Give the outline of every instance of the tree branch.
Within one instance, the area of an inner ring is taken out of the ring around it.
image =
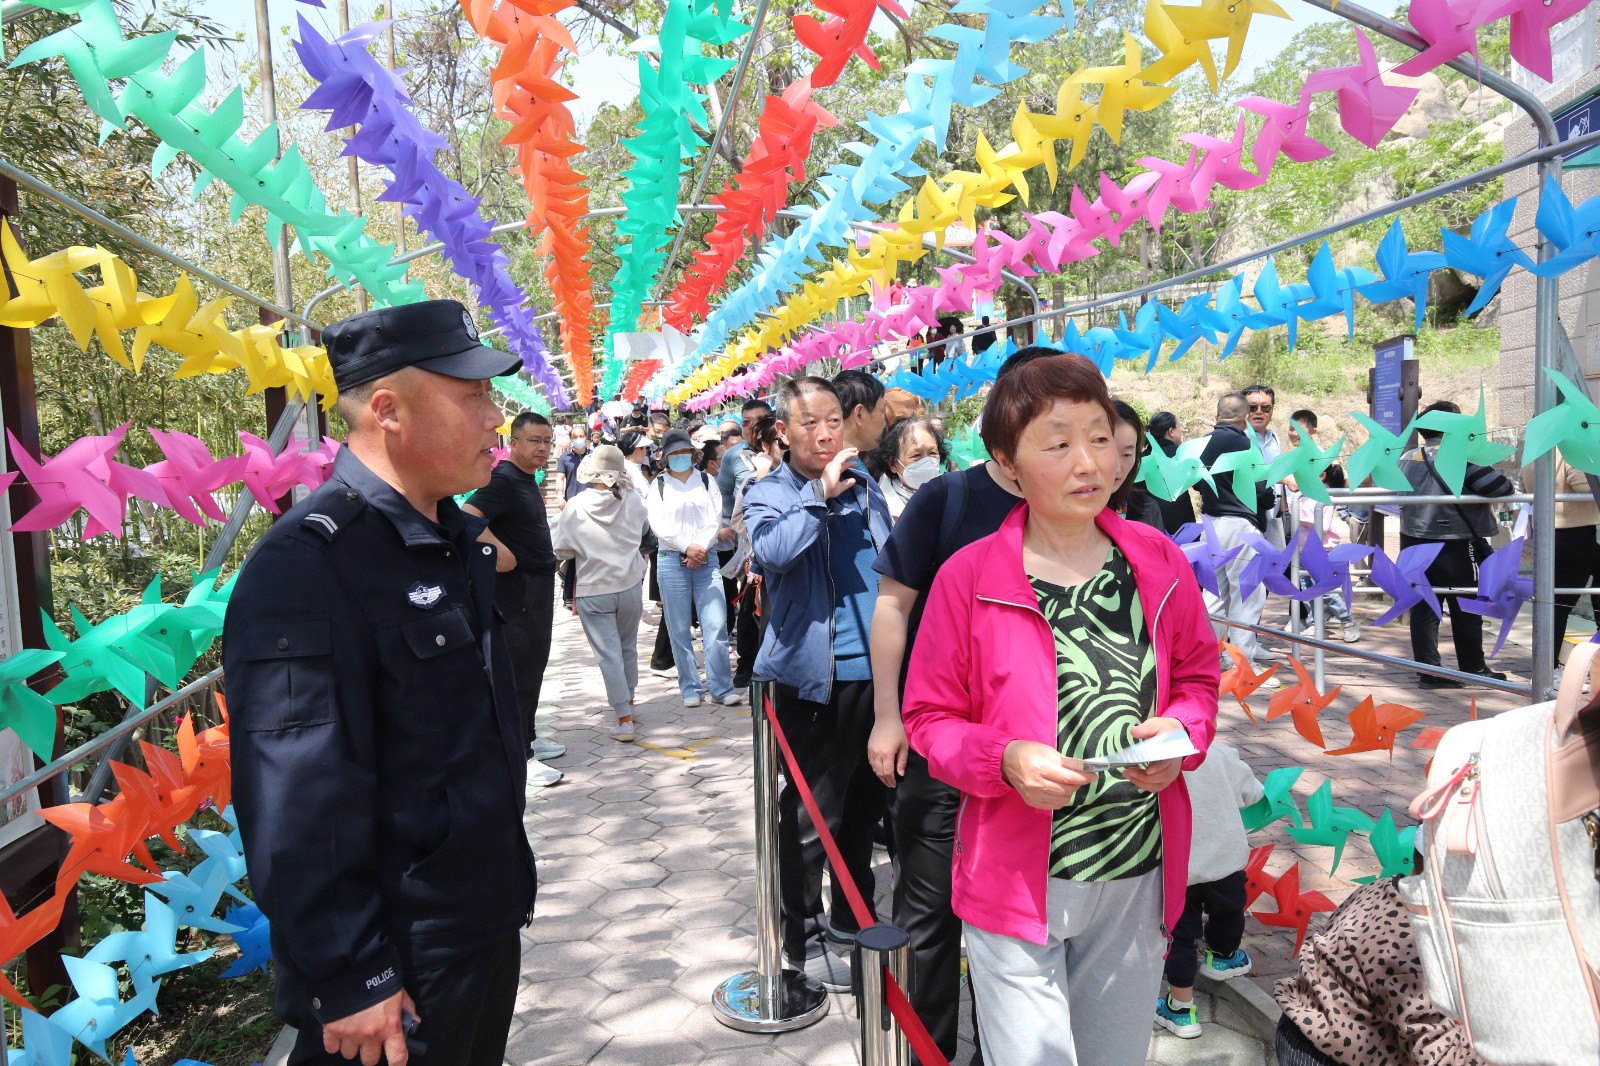
[[[620,33],[630,44],[638,40],[641,35],[635,30],[584,0],[575,0],[575,7]]]

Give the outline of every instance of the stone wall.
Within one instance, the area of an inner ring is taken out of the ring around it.
[[[1535,277],[1524,270],[1514,270],[1500,293],[1501,362],[1499,368],[1499,411],[1501,426],[1522,428],[1534,414]],[[1593,261],[1560,277],[1560,318],[1588,376],[1591,391],[1600,395],[1600,261]],[[1529,167],[1505,176],[1505,195],[1520,197],[1510,230],[1511,237],[1533,257],[1537,240],[1534,220],[1538,204],[1538,176],[1536,168]],[[1564,171],[1563,189],[1574,203],[1600,194],[1600,168]],[[1521,116],[1508,127],[1503,143],[1507,159],[1537,148],[1537,136],[1531,121]],[[1590,69],[1546,104],[1553,111],[1600,88],[1600,68]],[[1600,29],[1595,31],[1600,52]]]

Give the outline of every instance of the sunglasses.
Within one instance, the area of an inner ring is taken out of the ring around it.
[[[1252,411],[1260,411],[1269,412],[1273,410],[1274,405],[1271,402],[1263,404],[1250,404],[1248,408]]]

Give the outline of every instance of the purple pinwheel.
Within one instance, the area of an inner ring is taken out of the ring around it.
[[[1232,562],[1245,548],[1244,544],[1224,549],[1209,515],[1203,516],[1199,524],[1193,523],[1185,524],[1174,536],[1174,541],[1182,547],[1185,555],[1189,560],[1201,587],[1215,595],[1221,595],[1216,571]]]
[[[1517,536],[1488,557],[1479,567],[1478,596],[1472,599],[1461,598],[1459,602],[1462,609],[1490,618],[1500,618],[1502,625],[1491,655],[1498,655],[1521,608],[1533,595],[1532,579],[1519,576],[1525,539]]]
[[[1279,548],[1258,534],[1245,537],[1247,544],[1254,554],[1241,569],[1239,595],[1241,599],[1247,599],[1263,583],[1271,593],[1298,598],[1299,590],[1286,573],[1299,546],[1303,530],[1296,529],[1295,535],[1285,547]]]
[[[1352,582],[1350,567],[1367,558],[1375,549],[1371,546],[1352,544],[1342,544],[1329,551],[1324,549],[1318,538],[1308,537],[1302,547],[1300,562],[1302,571],[1311,581],[1306,589],[1295,594],[1295,598],[1309,602],[1326,593],[1339,589],[1346,604],[1352,603]]]
[[[1380,626],[1392,621],[1405,611],[1419,604],[1426,604],[1437,616],[1441,616],[1438,600],[1432,590],[1426,571],[1445,546],[1442,541],[1415,545],[1401,550],[1397,560],[1390,560],[1383,551],[1375,551],[1372,556],[1372,580],[1394,600],[1392,607],[1371,624]]]

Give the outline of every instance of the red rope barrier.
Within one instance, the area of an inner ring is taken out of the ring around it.
[[[825,822],[809,785],[799,772],[789,742],[776,716],[770,697],[764,694],[763,701],[765,713],[789,771],[789,781],[798,793],[817,830],[819,838],[830,861],[836,882],[842,889],[859,927],[864,930],[875,922],[858,887],[850,876],[835,839]],[[912,1049],[924,1066],[950,1066],[893,976],[885,972],[886,998],[889,1009],[905,1033]]]

